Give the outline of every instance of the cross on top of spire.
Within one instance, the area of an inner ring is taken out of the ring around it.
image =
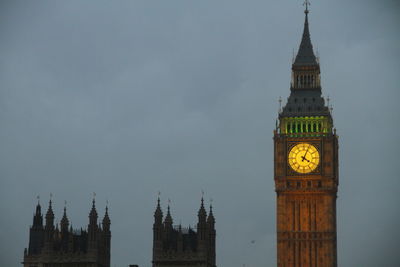
[[[310,0],[305,0],[303,4],[303,6],[307,7],[306,8],[304,12],[307,14],[309,13],[308,7],[310,6],[308,5],[311,5],[309,1]]]

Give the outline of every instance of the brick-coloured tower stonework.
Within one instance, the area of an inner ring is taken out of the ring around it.
[[[310,38],[308,20],[308,5],[306,0],[304,32],[297,55],[292,65],[291,92],[286,104],[279,112],[277,128],[274,132],[274,177],[277,196],[277,266],[288,267],[307,266],[330,267],[337,266],[336,215],[336,203],[338,184],[338,137],[333,126],[333,121],[330,110],[321,94],[320,73],[319,61],[314,54]]]
[[[154,214],[153,235],[153,267],[201,267],[216,267],[216,241],[215,220],[211,205],[208,217],[202,199],[201,204],[198,214],[197,232],[191,228],[183,228],[179,225],[174,227],[169,205],[164,221],[163,220],[163,213],[160,206],[160,200],[158,199],[157,207]]]
[[[43,225],[43,216],[41,213],[41,207],[39,203],[37,204],[36,211],[33,218],[33,224],[30,229],[29,244],[28,249],[25,249],[23,263],[24,267],[110,267],[110,241],[111,243],[110,220],[107,206],[101,226],[97,221],[98,216],[95,206],[95,201],[93,200],[92,208],[89,215],[89,224],[87,230],[73,230],[69,223],[67,216],[65,206],[63,216],[60,222],[60,227],[54,225],[54,215],[51,202],[50,200],[48,210],[45,216],[45,225]]]

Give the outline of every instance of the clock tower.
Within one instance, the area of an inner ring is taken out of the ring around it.
[[[306,266],[337,267],[336,203],[338,184],[338,137],[334,128],[331,111],[321,95],[321,83],[319,62],[313,51],[310,37],[308,21],[308,0],[306,2],[304,29],[300,46],[292,67],[290,95],[285,106],[280,110],[276,129],[274,133],[274,177],[277,196],[277,263],[279,267]]]

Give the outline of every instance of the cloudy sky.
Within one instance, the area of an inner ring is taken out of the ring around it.
[[[208,0],[52,1],[2,1],[0,8],[0,266],[20,267],[24,248],[28,246],[28,233],[38,194],[45,209],[51,192],[57,221],[61,219],[63,205],[66,199],[69,218],[75,228],[86,227],[93,191],[101,217],[108,199],[112,224],[112,267],[138,263],[141,267],[151,266],[153,212],[159,190],[164,210],[170,198],[175,224],[195,225],[202,189],[207,203],[212,198],[217,224],[217,262],[220,267],[276,265],[275,200],[273,177],[272,136],[277,116],[279,95],[286,99],[289,93],[291,59],[300,42],[304,19],[302,0],[267,1]],[[312,1],[310,17],[311,39],[320,56],[323,94],[332,98],[334,120],[340,139],[340,183],[337,206],[338,226],[338,258],[340,266],[399,266],[400,258],[398,251],[400,216],[399,144],[400,50],[400,4],[397,0]]]

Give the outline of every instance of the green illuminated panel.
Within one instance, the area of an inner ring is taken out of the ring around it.
[[[324,116],[318,116],[314,117],[285,117],[280,120],[280,133],[287,134],[298,134],[319,135],[328,133],[332,132],[332,126],[328,118]]]

